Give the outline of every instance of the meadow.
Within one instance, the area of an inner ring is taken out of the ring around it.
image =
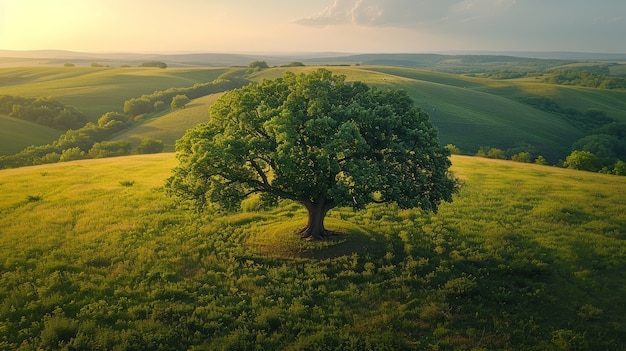
[[[262,209],[254,198],[243,204],[243,213],[194,213],[185,203],[176,203],[165,195],[163,185],[177,161],[171,153],[50,164],[0,171],[0,348],[8,350],[64,349],[237,350],[269,349],[300,350],[587,350],[616,350],[626,348],[626,244],[626,196],[626,178],[558,168],[465,156],[452,156],[453,172],[464,182],[460,193],[436,214],[377,205],[356,213],[347,208],[330,211],[327,226],[345,234],[330,242],[301,242],[292,231],[305,224],[306,211],[298,204],[284,200],[277,208]]]

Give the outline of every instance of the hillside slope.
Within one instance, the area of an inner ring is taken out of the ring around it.
[[[12,68],[0,68],[0,94],[14,95],[29,97],[46,97],[51,96],[67,105],[74,107],[86,115],[90,120],[95,121],[103,114],[110,111],[122,111],[125,100],[172,87],[187,87],[192,86],[196,83],[212,81],[228,70],[221,68],[179,68],[169,69],[130,67],[16,67]]]
[[[282,201],[277,208],[261,212],[248,202],[248,212],[237,214],[206,213],[199,215],[175,205],[162,188],[176,161],[171,153],[61,163],[0,171],[0,348],[10,351],[20,347],[95,349],[114,347],[124,350],[155,348],[164,349],[329,349],[441,349],[472,350],[623,349],[626,345],[626,216],[626,178],[496,160],[454,156],[452,169],[465,183],[453,203],[442,205],[437,215],[377,205],[355,213],[345,208],[329,212],[329,225],[348,233],[336,242],[302,244],[289,255],[261,246],[294,241],[289,229],[305,223],[306,211],[297,204]]]
[[[182,109],[178,109],[146,120],[135,126],[114,137],[113,140],[128,140],[134,145],[138,144],[143,138],[150,138],[163,141],[165,146],[165,151],[171,152],[175,150],[175,142],[184,135],[187,130],[192,128],[201,123],[206,123],[209,117],[208,112],[209,106],[213,104],[223,93],[209,95],[193,100]]]
[[[38,145],[51,142],[57,139],[62,133],[61,131],[31,122],[0,114],[0,155],[8,155],[16,153],[31,145]]]

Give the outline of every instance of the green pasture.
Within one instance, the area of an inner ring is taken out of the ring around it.
[[[0,171],[0,348],[4,350],[45,349],[186,349],[361,350],[365,349],[526,350],[614,350],[626,348],[626,205],[626,178],[550,167],[462,156],[452,156],[452,170],[464,183],[453,203],[443,204],[436,215],[379,204],[358,212],[342,208],[329,211],[328,228],[344,232],[334,240],[322,242],[300,242],[292,232],[305,222],[306,212],[301,205],[287,201],[264,211],[253,198],[244,204],[245,212],[230,214],[213,211],[199,214],[167,197],[162,186],[177,162],[171,153],[61,163]]]
[[[62,133],[61,131],[41,125],[0,114],[0,155],[8,155],[16,153],[31,145],[38,145],[51,142],[57,139]]]
[[[101,68],[93,67],[14,67],[12,68],[0,68],[0,94],[15,95],[30,97],[46,97],[51,96],[66,104],[74,107],[86,114],[89,119],[95,121],[103,114],[110,111],[122,111],[125,100],[168,88],[192,86],[196,83],[212,81],[228,70],[221,68],[169,68],[165,69],[132,67],[113,68],[105,67]]]
[[[208,120],[208,111],[209,107],[213,102],[223,94],[212,94],[201,98],[195,99],[188,103],[185,108],[172,111],[168,110],[166,113],[143,120],[136,126],[115,136],[113,140],[128,140],[134,145],[138,144],[144,138],[150,138],[163,141],[165,145],[165,151],[174,151],[176,141],[184,135],[187,130],[192,128],[201,123],[206,123]]]

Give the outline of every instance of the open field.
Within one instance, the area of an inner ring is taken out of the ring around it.
[[[465,182],[454,202],[442,205],[437,215],[377,205],[360,212],[340,208],[329,212],[328,227],[347,233],[334,242],[310,243],[297,240],[291,232],[305,222],[306,211],[299,205],[287,201],[267,211],[257,209],[253,200],[246,204],[247,212],[235,214],[205,213],[200,216],[175,205],[163,192],[163,183],[177,163],[172,153],[70,162],[0,171],[0,348],[5,349],[225,349],[285,349],[298,350],[347,349],[564,350],[583,349],[616,350],[626,348],[626,193],[626,178],[550,167],[453,155],[453,172]]]

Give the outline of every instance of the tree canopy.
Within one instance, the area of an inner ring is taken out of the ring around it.
[[[167,182],[167,191],[183,198],[194,200],[200,205],[216,203],[227,209],[236,209],[247,196],[259,192],[264,201],[272,202],[279,198],[290,199],[302,203],[309,212],[308,224],[301,232],[302,237],[321,238],[331,234],[324,227],[324,216],[334,206],[349,206],[360,209],[373,202],[395,202],[401,208],[416,207],[435,212],[442,201],[451,201],[458,185],[449,172],[449,152],[439,145],[437,131],[430,122],[429,115],[419,109],[404,90],[379,90],[360,82],[347,83],[344,77],[321,69],[308,74],[286,73],[280,78],[246,86],[226,93],[210,108],[210,121],[188,131],[176,144],[177,157],[180,162]]]

